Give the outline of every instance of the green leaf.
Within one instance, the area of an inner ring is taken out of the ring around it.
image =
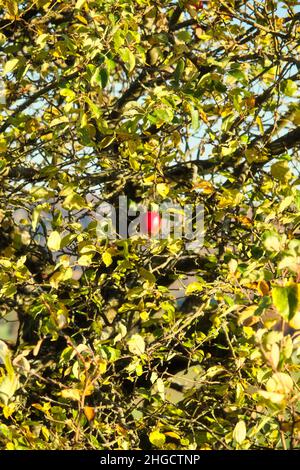
[[[289,179],[289,175],[291,174],[287,161],[281,161],[274,163],[271,167],[271,174],[272,176],[280,181],[284,182],[285,180]]]
[[[180,84],[179,83],[179,81],[184,71],[185,66],[185,62],[184,62],[183,58],[180,58],[177,63],[177,65],[174,73],[174,77],[176,85]]]
[[[101,68],[100,71],[100,83],[103,90],[106,86],[108,82],[109,76],[107,69],[103,68]]]
[[[58,251],[60,248],[61,242],[61,238],[60,234],[56,231],[52,231],[49,237],[48,238],[47,244],[48,248],[52,251]]]
[[[290,97],[294,96],[297,92],[298,89],[297,84],[297,83],[289,79],[284,82],[283,85],[283,91],[285,95]]]
[[[145,279],[151,284],[154,284],[156,282],[156,278],[154,274],[153,274],[149,271],[144,268],[140,268],[140,270],[139,271],[141,276]]]
[[[120,49],[120,54],[121,58],[124,62],[126,67],[129,72],[132,72],[135,67],[136,61],[135,62],[135,57],[131,50],[125,47],[121,51]]]
[[[288,286],[283,287],[279,286],[273,287],[272,292],[272,297],[273,303],[276,308],[281,316],[282,316],[284,320],[288,321],[292,319],[297,312],[299,308],[300,302],[300,284],[295,284]]]
[[[192,121],[191,122],[193,130],[197,130],[199,127],[199,114],[197,109],[193,108],[191,110],[191,117]]]
[[[101,67],[97,67],[99,68],[96,68],[91,80],[91,85],[95,84],[99,85],[102,89],[104,89],[108,82],[108,78],[109,78],[108,72],[105,68]]]

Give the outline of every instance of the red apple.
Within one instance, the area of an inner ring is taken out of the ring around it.
[[[147,211],[146,213],[142,214],[140,220],[141,220],[140,224],[141,232],[144,234],[148,234],[151,238],[151,236],[155,236],[159,231],[161,226],[161,218],[159,213],[154,211]]]

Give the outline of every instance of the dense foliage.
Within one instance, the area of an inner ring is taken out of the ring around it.
[[[2,449],[272,449],[300,447],[300,341],[296,331],[300,326],[300,251],[299,228],[300,223],[299,158],[300,130],[299,85],[299,9],[296,1],[168,0],[1,0],[0,5],[0,45],[3,91],[0,107],[0,302],[3,321],[14,313],[18,318],[17,339],[9,346],[0,340],[0,445]],[[111,240],[99,237],[96,209],[104,200],[118,208],[118,196],[127,196],[132,208],[142,202],[157,212],[166,200],[178,205],[205,206],[205,235],[202,250],[187,250],[185,239],[136,237]]]

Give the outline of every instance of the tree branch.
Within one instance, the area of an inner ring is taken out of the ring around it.
[[[32,95],[27,98],[21,105],[16,108],[13,112],[0,127],[0,133],[4,132],[10,125],[13,119],[15,118],[26,109],[32,105],[38,99],[50,91],[63,84],[77,77],[80,73],[81,69],[80,69],[67,76],[62,77],[47,85]]]

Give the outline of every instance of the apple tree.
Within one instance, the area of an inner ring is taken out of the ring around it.
[[[300,209],[299,6],[297,1],[268,1],[110,0],[1,0],[0,5],[1,100],[0,137],[0,297],[2,323],[15,321],[14,339],[9,345],[0,334],[0,448],[5,449],[292,449],[300,448],[300,409],[299,405],[300,323]],[[204,237],[200,247],[190,249],[185,235],[158,237],[166,202],[171,220],[189,205],[195,215],[198,206],[204,208]],[[145,205],[143,236],[100,237],[98,213],[102,204],[111,205],[119,216]],[[128,208],[120,207],[120,198],[127,198]]]

